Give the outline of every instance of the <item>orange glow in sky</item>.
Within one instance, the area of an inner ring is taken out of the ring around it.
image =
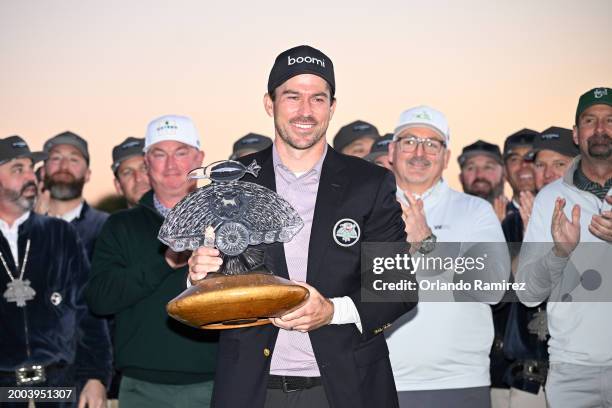
[[[46,138],[69,129],[88,140],[93,178],[85,187],[85,197],[92,202],[112,191],[111,148],[129,136],[143,137],[147,123],[157,116],[171,113],[192,116],[202,136],[206,163],[228,157],[234,140],[250,131],[273,136],[273,123],[262,108],[268,73],[278,52],[305,43],[323,50],[335,63],[338,105],[326,138],[331,142],[337,129],[358,118],[375,124],[382,134],[391,131],[402,110],[425,103],[443,111],[450,121],[452,160],[444,177],[459,190],[457,157],[462,147],[479,139],[501,144],[506,136],[523,127],[541,130],[552,125],[571,127],[579,94],[597,86],[612,86],[612,23],[612,0],[567,1],[559,0],[496,2],[481,0],[453,1],[311,1],[301,4],[278,1],[261,2],[141,1],[28,1],[6,0],[0,3],[0,45],[2,65],[0,80],[0,137],[17,134],[26,139],[33,150],[40,150]]]

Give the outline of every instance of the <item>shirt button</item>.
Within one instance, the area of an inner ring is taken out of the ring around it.
[[[269,357],[271,353],[269,349],[268,348],[264,348],[263,353],[265,357]]]

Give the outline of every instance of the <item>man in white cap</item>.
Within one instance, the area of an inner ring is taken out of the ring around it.
[[[184,290],[187,254],[173,252],[157,239],[158,231],[167,213],[184,197],[196,188],[195,182],[186,178],[189,171],[201,165],[205,153],[200,148],[199,135],[191,119],[182,116],[168,115],[153,120],[148,127],[145,140],[145,160],[152,189],[143,196],[136,207],[110,216],[99,237],[92,265],[92,275],[87,291],[88,302],[92,310],[98,314],[115,316],[115,351],[116,367],[123,373],[119,393],[120,407],[209,407],[217,346],[211,333],[188,327],[168,317],[165,312],[165,306],[168,301]]]
[[[486,243],[504,243],[504,237],[498,220],[491,205],[483,199],[452,190],[441,176],[450,159],[448,122],[442,113],[428,106],[418,106],[402,113],[394,133],[394,140],[388,149],[397,183],[397,198],[402,203],[408,242],[418,243],[420,254],[460,257],[482,255],[488,259],[482,271],[443,270],[426,278],[417,271],[417,279],[452,283],[460,273],[467,279],[471,277],[493,282],[501,282],[509,277],[510,263],[505,244],[491,245]],[[421,287],[418,306],[398,320],[386,333],[395,380],[401,407],[451,407],[455,408],[490,407],[489,353],[493,338],[493,323],[489,304],[499,302],[504,291],[473,291],[467,301],[450,303],[433,292],[429,293]],[[443,245],[447,242],[461,242],[457,254],[451,250],[459,245]]]

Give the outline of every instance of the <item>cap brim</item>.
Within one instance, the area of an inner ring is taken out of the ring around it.
[[[335,87],[325,78],[321,72],[315,70],[307,69],[308,68],[300,70],[299,72],[293,72],[289,74],[283,76],[273,85],[272,89],[268,89],[268,92],[271,93],[277,88],[290,79],[298,75],[306,74],[310,74],[318,76],[327,82],[330,88],[332,98],[335,94]]]

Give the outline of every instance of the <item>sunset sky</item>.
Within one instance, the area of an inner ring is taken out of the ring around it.
[[[89,140],[93,178],[85,189],[85,197],[92,202],[112,191],[111,148],[128,136],[143,137],[147,123],[159,115],[171,113],[192,116],[201,134],[207,162],[228,157],[234,140],[250,131],[273,136],[273,123],[261,105],[268,74],[277,53],[296,45],[309,44],[324,51],[335,63],[338,106],[327,135],[329,142],[340,127],[356,118],[374,123],[382,133],[391,131],[403,109],[426,103],[446,113],[451,127],[452,161],[445,176],[453,186],[459,187],[456,158],[462,147],[480,138],[501,144],[506,136],[523,127],[541,130],[552,125],[571,127],[579,94],[597,86],[612,86],[612,0],[487,1],[483,0],[375,1],[235,2],[174,1],[0,0],[0,48],[2,65],[0,79],[0,137],[18,134],[27,140],[33,150],[39,150],[47,138],[68,129]]]

